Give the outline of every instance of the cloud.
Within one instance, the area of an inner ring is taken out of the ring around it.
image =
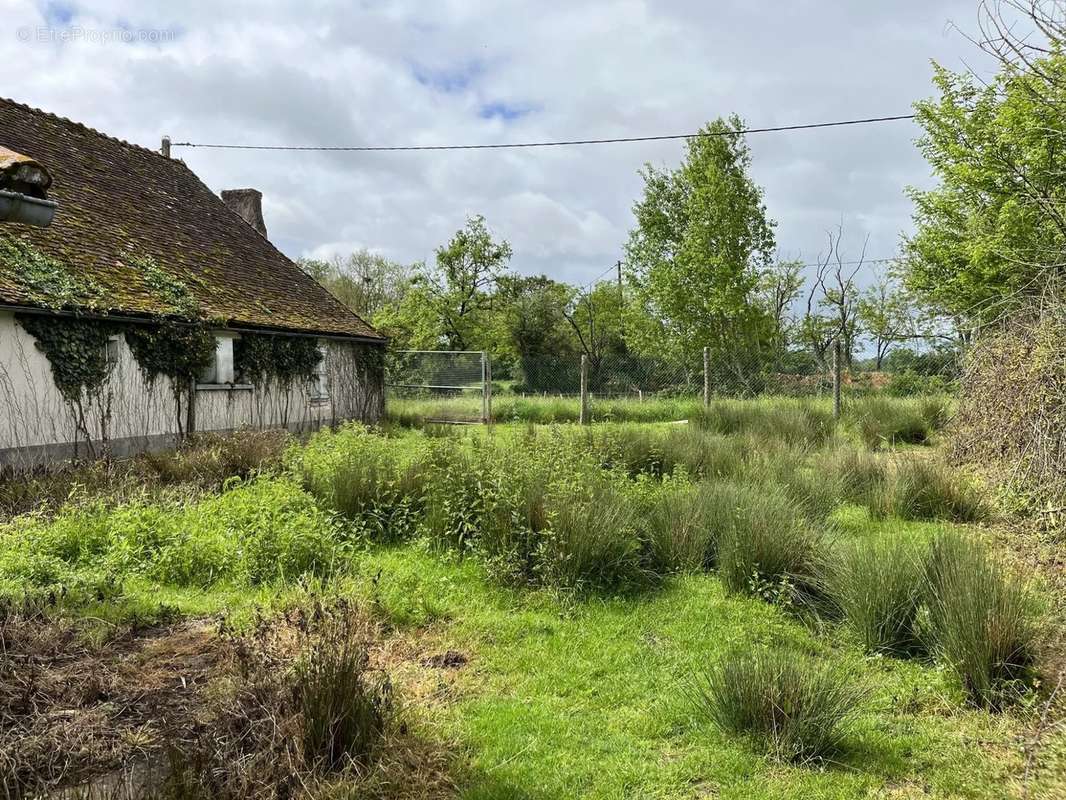
[[[477,2],[473,0],[363,2],[258,0],[163,2],[159,0],[96,0],[91,4],[10,0],[0,57],[21,67],[7,75],[2,93],[153,148],[166,133],[176,141],[314,145],[442,144],[645,135],[694,131],[711,118],[736,112],[756,126],[905,113],[915,99],[931,95],[931,58],[958,69],[978,59],[971,44],[945,26],[950,18],[965,26],[974,14],[971,0],[905,0],[891,4],[804,0],[772,6],[734,0],[608,0],[596,3]],[[644,163],[676,165],[684,145],[676,141],[580,148],[403,153],[286,153],[174,148],[213,190],[250,185],[263,190],[270,237],[289,255],[329,254],[362,245],[403,261],[425,260],[472,214],[483,213],[494,230],[514,243],[514,268],[584,283],[621,258]],[[870,257],[892,256],[910,223],[905,185],[929,185],[929,170],[913,146],[916,127],[907,122],[868,127],[750,136],[754,176],[763,187],[782,253],[813,261],[824,246],[825,231],[844,221],[849,249],[857,249],[868,234]],[[176,36],[164,41],[20,41],[13,32],[21,26],[61,29],[75,25],[87,30],[172,31]]]

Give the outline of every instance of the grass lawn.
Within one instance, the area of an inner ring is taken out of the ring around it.
[[[725,798],[1002,797],[1022,758],[1012,739],[1018,721],[965,708],[957,681],[947,672],[917,663],[880,657],[866,657],[844,635],[817,636],[781,609],[753,599],[727,595],[715,576],[682,576],[643,596],[579,602],[561,601],[547,593],[518,593],[492,585],[477,565],[439,559],[415,544],[369,552],[360,563],[365,575],[377,575],[380,607],[395,623],[432,639],[438,649],[455,648],[469,657],[453,688],[427,710],[427,723],[445,737],[461,740],[470,757],[462,798]],[[788,767],[765,759],[757,744],[728,736],[694,718],[688,692],[709,661],[733,648],[752,648],[785,642],[810,653],[849,664],[867,691],[860,722],[845,751],[831,763]],[[913,535],[927,535],[917,524]]]
[[[294,646],[312,627],[305,610],[341,600],[361,616],[352,636],[366,637],[367,667],[390,678],[398,708],[374,757],[338,774],[305,762],[301,797],[522,799],[573,798],[1056,798],[1066,783],[1066,734],[1051,729],[1039,753],[1029,745],[1043,699],[1032,691],[998,711],[973,702],[973,687],[934,642],[935,605],[920,568],[900,571],[921,608],[900,624],[929,641],[907,659],[877,653],[860,636],[859,613],[890,614],[879,605],[842,608],[828,609],[838,558],[900,542],[925,555],[939,542],[987,538],[987,504],[970,483],[942,463],[927,444],[943,420],[942,399],[854,403],[843,428],[834,429],[823,401],[732,401],[692,412],[691,425],[531,426],[525,423],[463,432],[392,430],[385,437],[354,429],[321,435],[254,464],[242,462],[239,443],[164,463],[159,474],[182,476],[176,485],[128,471],[113,478],[115,497],[83,490],[0,524],[0,673],[0,723],[23,725],[69,760],[36,777],[43,786],[104,773],[159,752],[167,741],[160,714],[188,730],[207,724],[219,772],[236,765],[242,782],[279,763],[278,752],[244,745],[258,734],[298,761],[285,743],[311,711],[286,706],[313,651]],[[698,712],[712,666],[737,655],[771,652],[836,669],[858,697],[838,748],[812,761],[776,758],[763,738],[730,732]],[[176,800],[222,796],[275,796],[206,783],[201,791],[158,795]],[[240,654],[280,643],[291,652],[247,663]],[[968,594],[956,606],[1007,620]],[[0,729],[0,796],[6,784],[4,744],[21,753]],[[26,591],[45,607],[40,617],[19,610]],[[32,764],[14,761],[18,780],[32,781]],[[55,724],[65,713],[85,722],[85,730]],[[966,618],[951,630],[965,645]],[[42,665],[28,684],[24,663]],[[146,676],[129,677],[130,665],[145,665]]]

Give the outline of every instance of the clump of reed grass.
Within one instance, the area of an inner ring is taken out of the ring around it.
[[[975,522],[987,517],[987,507],[979,491],[942,461],[919,455],[909,455],[895,459],[888,479],[881,488],[881,500],[870,505],[873,511],[882,515],[912,520],[948,520],[956,522]]]
[[[872,449],[899,444],[924,444],[933,432],[932,421],[928,417],[921,401],[909,399],[899,399],[873,396],[852,400],[846,412],[859,438],[866,447]]]
[[[657,573],[694,572],[711,568],[717,560],[717,538],[721,527],[722,509],[722,493],[716,484],[706,482],[693,487],[686,482],[668,480],[654,498],[643,519],[648,533],[650,565]]]
[[[694,692],[695,707],[698,715],[730,733],[749,736],[766,746],[774,758],[787,762],[802,763],[827,757],[840,749],[858,715],[861,690],[851,673],[839,667],[817,662],[790,650],[761,648],[753,651],[735,651],[722,658],[704,673]]]
[[[830,595],[842,614],[845,624],[856,633],[867,652],[888,654],[901,657],[914,655],[924,650],[918,626],[919,613],[924,597],[924,550],[905,540],[894,539],[854,543],[833,560],[828,582]]]
[[[774,484],[723,482],[711,485],[709,501],[716,510],[717,558],[719,575],[728,589],[786,602],[813,603],[821,595],[820,578],[824,555],[822,537],[803,515],[785,489]]]
[[[770,439],[779,439],[793,446],[816,446],[826,441],[832,434],[834,427],[831,411],[823,406],[787,398],[768,398],[751,401],[727,400],[715,401],[695,415],[692,421],[700,428],[727,435],[750,433]]]
[[[945,533],[933,543],[926,570],[926,598],[929,630],[937,655],[957,672],[971,701],[978,706],[1001,708],[1030,687],[1036,660],[1038,636],[1037,616],[1033,597],[1027,585],[994,560],[983,544],[973,538],[956,533]]]

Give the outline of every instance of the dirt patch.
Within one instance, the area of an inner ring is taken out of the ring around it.
[[[424,657],[421,662],[423,666],[439,669],[457,669],[467,664],[469,660],[467,656],[458,651],[451,650]]]
[[[209,620],[188,620],[174,625],[137,629],[113,629],[100,641],[99,624],[51,618],[41,613],[9,614],[0,623],[0,790],[5,796],[45,790],[61,784],[75,782],[89,774],[118,769],[131,762],[151,758],[165,741],[187,739],[200,726],[201,695],[217,666],[219,654],[217,626]]]

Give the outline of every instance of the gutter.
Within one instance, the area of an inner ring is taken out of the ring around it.
[[[4,190],[0,190],[0,222],[17,222],[39,227],[48,227],[54,218],[58,205],[55,201],[43,200],[14,192]]]

